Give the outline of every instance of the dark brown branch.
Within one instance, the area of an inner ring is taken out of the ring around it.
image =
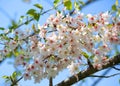
[[[89,66],[89,67],[93,67],[93,66],[89,59],[87,57],[87,62]]]
[[[72,76],[70,77],[66,80],[64,80],[56,85],[57,86],[69,86],[87,77],[91,75],[92,74],[97,73],[95,72],[101,71],[93,67],[89,67],[84,71],[80,72],[77,74],[76,75],[78,76],[78,80],[77,81],[75,76]],[[116,56],[114,56],[114,57],[109,59],[107,63],[106,61],[106,64],[102,64],[102,69],[101,70],[114,66],[120,63],[120,54]]]
[[[50,77],[49,82],[49,86],[53,86],[53,81],[52,77]]]

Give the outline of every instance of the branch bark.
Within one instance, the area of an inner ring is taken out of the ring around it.
[[[101,71],[93,67],[89,67],[84,71],[80,72],[77,74],[78,78],[78,81],[74,75],[65,80],[64,80],[56,85],[54,86],[69,86],[87,77],[92,74],[97,73],[95,72]],[[109,59],[108,62],[107,62],[104,64],[102,64],[102,69],[101,70],[114,66],[120,63],[120,54],[115,56],[114,57]]]
[[[49,86],[53,86],[53,81],[52,77],[50,77],[49,82]]]

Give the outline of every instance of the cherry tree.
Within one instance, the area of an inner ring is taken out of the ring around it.
[[[120,74],[120,73],[114,74],[110,76],[101,76],[95,75],[93,74],[97,72],[110,67],[120,71],[120,69],[113,66],[120,64],[120,56],[119,49],[117,52],[114,46],[119,46],[120,44],[120,12],[119,7],[118,0],[116,0],[115,4],[113,5],[111,10],[106,12],[102,12],[97,14],[91,15],[93,14],[85,14],[80,11],[83,7],[97,0],[89,0],[86,2],[84,2],[80,0],[70,1],[72,0],[54,0],[53,5],[54,3],[54,7],[45,11],[42,5],[38,3],[33,5],[39,9],[39,13],[36,9],[31,9],[27,11],[26,16],[21,16],[20,20],[21,19],[22,19],[21,23],[15,23],[7,29],[2,28],[1,26],[0,30],[3,31],[0,35],[0,45],[4,47],[0,50],[0,57],[1,63],[9,57],[14,57],[14,67],[19,70],[14,72],[11,76],[8,76],[4,75],[3,77],[6,81],[10,81],[11,86],[19,85],[18,84],[18,83],[21,79],[28,80],[34,79],[35,84],[36,83],[40,83],[45,78],[49,79],[49,86],[53,86],[53,84],[52,80],[58,75],[60,71],[62,71],[67,68],[69,71],[71,75],[72,76],[55,85],[58,86],[69,86],[87,77],[111,77]],[[51,10],[55,10],[55,13],[50,15],[46,21],[45,24],[41,25],[39,24],[40,16],[44,15]],[[24,24],[29,25],[31,25],[31,28],[32,29],[20,29],[19,27],[23,26]],[[109,56],[109,55],[114,49],[117,53],[113,56]],[[34,23],[30,24],[31,21],[35,21]],[[59,10],[59,7],[63,9]]]

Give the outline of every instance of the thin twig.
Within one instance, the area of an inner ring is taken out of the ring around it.
[[[94,82],[91,86],[95,86],[103,79],[101,78],[100,78],[95,81]],[[109,69],[105,71],[102,75],[104,76],[109,73],[107,72],[110,72],[111,68],[109,68]]]
[[[120,71],[120,69],[115,67],[111,67],[114,69]]]
[[[23,76],[19,78],[16,82],[16,83],[20,81],[23,77]]]
[[[102,76],[98,75],[91,75],[87,77],[95,77],[104,78],[108,78],[113,77],[117,75],[120,75],[120,73],[115,73],[117,74],[108,75],[110,76],[106,76],[100,75]]]
[[[13,86],[17,85],[17,84],[23,77],[23,76],[18,79],[19,80],[13,81],[14,82],[10,85]]]
[[[13,29],[16,29],[24,25],[25,24],[34,20],[34,18],[30,18],[32,19],[26,21],[22,23]],[[51,8],[41,13],[40,15],[43,15],[48,12],[56,8],[54,7]],[[6,34],[5,32],[5,35],[9,34],[10,32],[9,30]],[[58,7],[62,4],[60,2],[60,5],[59,3],[57,7]]]
[[[88,0],[87,3],[86,1],[84,5],[78,7],[81,9],[90,4],[96,1],[99,1],[97,0]],[[74,14],[75,9],[74,9],[69,13],[70,15]]]

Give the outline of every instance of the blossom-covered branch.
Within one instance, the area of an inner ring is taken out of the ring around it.
[[[101,71],[97,69],[92,67],[87,68],[85,71],[80,72],[77,74],[79,81],[91,75],[92,74],[97,73],[95,72]],[[114,66],[120,63],[120,54],[118,55],[114,56],[116,57],[110,58],[107,62],[107,63],[102,64],[102,69],[101,70]],[[78,82],[78,81],[74,75],[65,80],[57,84],[56,86],[69,86],[77,82]]]
[[[102,63],[106,63],[108,60],[107,54],[113,49],[114,49],[113,44],[119,45],[120,44],[120,40],[119,35],[120,31],[119,18],[117,17],[112,16],[109,12],[102,13],[95,15],[88,14],[86,15],[77,11],[75,11],[75,13],[74,17],[69,16],[69,13],[65,18],[62,12],[60,13],[58,12],[54,15],[50,15],[45,24],[41,26],[39,25],[35,27],[34,25],[33,27],[34,31],[38,30],[40,31],[35,34],[29,35],[30,33],[26,31],[26,33],[24,33],[20,30],[19,29],[15,30],[12,34],[14,34],[16,38],[16,39],[7,40],[5,43],[5,47],[1,51],[1,56],[4,57],[8,55],[9,53],[13,53],[16,56],[14,65],[17,67],[22,66],[24,71],[25,71],[23,74],[24,80],[29,80],[33,77],[35,81],[35,83],[39,83],[43,78],[47,78],[49,79],[50,77],[54,78],[61,71],[66,68],[68,68],[69,69],[71,74],[74,75],[79,72],[79,68],[82,64],[86,64],[86,59],[87,61],[89,66],[96,69],[102,69]],[[19,45],[19,49],[17,51],[16,47],[17,49]],[[88,21],[84,22],[84,20],[85,19]],[[88,60],[91,59],[92,63]],[[97,46],[96,45],[96,44],[101,44]]]

